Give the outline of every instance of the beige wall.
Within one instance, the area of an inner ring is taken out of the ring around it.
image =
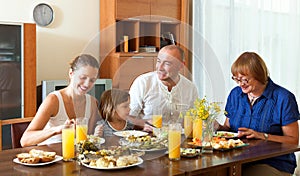
[[[35,6],[40,3],[46,3],[52,6],[55,14],[54,20],[48,27],[41,27],[37,26],[37,85],[41,84],[41,80],[56,79],[66,79],[68,71],[68,62],[77,55],[83,52],[92,54],[97,58],[99,58],[99,0],[48,0],[44,1],[38,0],[0,0],[0,22],[19,22],[34,23],[32,13]]]

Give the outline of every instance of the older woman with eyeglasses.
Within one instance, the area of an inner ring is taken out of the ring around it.
[[[259,55],[253,52],[245,52],[236,59],[231,68],[232,78],[239,85],[231,91],[228,97],[226,106],[227,116],[223,128],[237,132],[239,133],[239,137],[244,137],[250,139],[259,139],[292,144],[298,144],[299,135],[297,122],[299,115],[298,106],[294,95],[286,89],[276,84],[271,80],[265,63]],[[296,161],[294,153],[259,161],[243,166],[243,176],[254,175],[292,175],[296,166]]]

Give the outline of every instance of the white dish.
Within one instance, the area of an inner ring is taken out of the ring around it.
[[[18,158],[14,158],[13,161],[14,162],[18,164],[29,166],[40,166],[47,165],[52,163],[57,162],[63,159],[63,157],[58,155],[56,155],[54,160],[53,160],[49,162],[37,163],[33,164],[25,163],[20,162]]]
[[[97,136],[89,135],[88,136],[89,141],[96,143],[102,144],[105,143],[105,139]]]
[[[136,137],[144,136],[148,135],[148,133],[143,131],[133,130],[127,130],[125,131],[119,131],[112,133],[115,135],[121,137],[127,137],[132,135]]]
[[[228,138],[234,138],[238,137],[238,133],[231,132],[225,131],[217,131],[214,136]]]
[[[113,170],[126,168],[135,166],[139,165],[143,163],[143,159],[139,157],[138,158],[138,162],[134,164],[126,166],[114,167],[109,167],[111,168],[105,167],[101,167],[91,166],[87,164],[83,163],[81,164],[84,165],[86,167],[94,169],[105,170]]]
[[[135,151],[140,151],[147,152],[160,151],[167,150],[167,148],[161,148],[147,149],[143,149],[133,148],[130,150]]]

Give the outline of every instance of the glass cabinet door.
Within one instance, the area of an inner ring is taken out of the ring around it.
[[[22,94],[21,90],[22,84],[22,73],[21,54],[22,36],[21,32],[22,28],[22,25],[18,25],[0,24],[0,118],[1,120],[19,117],[21,117],[22,111],[22,106],[21,108],[22,100]],[[7,126],[3,126],[3,142],[3,149],[10,147],[10,126],[5,125]]]
[[[21,25],[14,25],[0,24],[0,118],[5,119],[13,117],[21,117],[21,102],[22,104],[21,87],[22,82],[21,79],[21,36]]]

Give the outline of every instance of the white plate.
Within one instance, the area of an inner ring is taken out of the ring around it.
[[[135,151],[142,151],[147,152],[160,151],[167,150],[167,148],[161,148],[147,149],[143,149],[133,148],[130,150]]]
[[[227,138],[234,138],[238,136],[238,133],[231,132],[225,131],[217,131],[214,136],[222,137]]]
[[[100,144],[101,144],[105,143],[105,139],[104,138],[100,138]]]
[[[188,148],[180,148],[180,154],[182,157],[186,157],[190,158],[198,156],[201,154],[201,150],[200,149]]]
[[[148,135],[148,133],[143,131],[131,130],[125,130],[127,131],[122,131],[114,132],[113,134],[120,137],[127,137],[132,135],[137,137],[144,136]]]
[[[139,157],[138,158],[138,162],[134,164],[126,166],[114,167],[109,168],[107,167],[101,167],[91,166],[87,164],[83,163],[81,164],[84,165],[86,167],[94,169],[105,170],[113,170],[126,168],[135,166],[139,165],[143,163],[143,159]]]
[[[49,162],[38,163],[34,164],[24,163],[20,162],[18,158],[14,158],[13,161],[13,162],[24,165],[29,166],[39,166],[46,165],[59,161],[63,159],[63,157],[58,155],[56,155],[54,160],[53,160]]]
[[[105,143],[105,139],[97,136],[89,135],[88,136],[89,141],[96,143],[100,142],[98,143],[101,144]]]

